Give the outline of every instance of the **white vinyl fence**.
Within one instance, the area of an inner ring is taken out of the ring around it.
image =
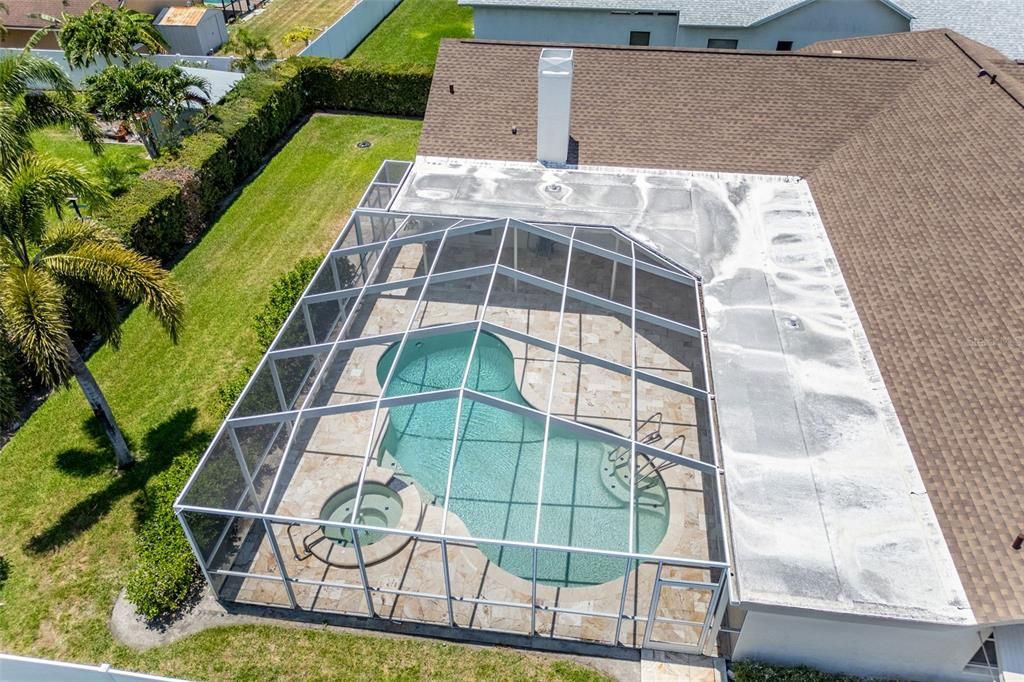
[[[159,55],[139,55],[161,66],[177,65],[217,71],[232,71],[233,57],[172,55],[163,54]],[[33,49],[32,54],[50,59],[57,63],[64,72],[68,74],[77,88],[85,77],[97,73],[106,67],[106,62],[101,59],[95,64],[86,68],[71,68],[62,51],[49,49]],[[0,55],[15,54],[22,52],[22,48],[0,48]],[[115,59],[114,63],[121,64],[120,60]]]
[[[141,681],[160,682],[184,682],[182,680],[112,669],[109,665],[91,666],[40,659],[0,654],[0,682],[137,682]]]
[[[360,0],[344,15],[322,33],[301,52],[300,56],[313,56],[339,58],[347,57],[380,23],[402,0]]]

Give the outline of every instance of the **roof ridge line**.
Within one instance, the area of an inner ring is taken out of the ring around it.
[[[976,56],[957,40],[948,31],[943,34],[957,49],[979,69],[977,77],[989,76],[991,85],[997,86],[1002,92],[1024,110],[1024,89],[1016,87],[1014,83],[1011,83],[1011,88],[1007,88],[1004,80],[998,79],[1000,75],[1010,78],[998,68],[998,64],[985,59],[979,55]],[[1022,90],[1019,93],[1013,90]]]
[[[797,57],[815,59],[840,59],[866,61],[900,62],[915,63],[926,62],[931,60],[914,57],[903,57],[876,55],[833,54],[793,51],[784,52],[772,51],[673,47],[649,47],[576,43],[552,43],[525,41],[508,41],[485,39],[458,39],[459,43],[469,44],[496,45],[515,47],[545,47],[553,45],[571,49],[602,50],[612,51],[684,54],[702,54],[748,56],[776,58]]]

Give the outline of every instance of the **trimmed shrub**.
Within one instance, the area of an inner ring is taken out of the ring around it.
[[[375,64],[319,58],[295,58],[296,64],[282,64],[282,70],[296,68],[304,83],[308,106],[314,108],[350,110],[392,115],[422,117],[425,112],[433,73],[431,69],[417,65]]]
[[[735,682],[867,682],[866,678],[823,672],[805,666],[789,667],[768,664],[755,661],[733,662],[730,666]]]
[[[197,465],[201,452],[191,452],[176,458],[171,467],[154,478],[144,491],[142,501],[142,514],[145,519],[137,534],[138,563],[128,578],[125,595],[141,614],[152,619],[178,610],[190,595],[201,573],[183,531],[173,512],[173,502]],[[273,281],[267,300],[254,320],[253,325],[262,350],[268,348],[279,328],[313,277],[322,258],[312,256],[300,259],[296,266]],[[228,412],[243,390],[253,370],[247,367],[218,390],[217,402],[224,416]],[[351,282],[355,269],[347,263],[340,274],[345,285]],[[219,533],[224,521],[210,518],[214,534]],[[202,538],[209,529],[196,527],[192,532]],[[233,479],[229,473],[222,478],[228,482]],[[278,405],[275,400],[267,409],[273,409]]]
[[[144,254],[163,260],[169,258],[185,243],[186,223],[181,187],[173,181],[150,178],[144,174],[126,193],[99,211],[98,216],[104,223],[121,234],[126,244]]]
[[[322,259],[317,257],[306,257],[301,259],[294,268],[280,277],[272,284],[268,300],[254,319],[253,327],[261,348],[265,349],[269,347],[291,311],[312,279]],[[351,282],[351,273],[344,280]],[[346,261],[343,261],[347,267],[351,268]]]
[[[181,607],[193,590],[200,573],[184,532],[173,512],[173,503],[199,461],[199,452],[190,452],[176,458],[168,469],[155,476],[143,492],[142,501],[144,521],[137,534],[138,563],[127,580],[126,595],[140,613],[150,619],[175,611]]]
[[[200,132],[184,138],[174,157],[160,164],[170,168],[182,168],[191,171],[196,180],[197,204],[203,221],[211,217],[218,204],[233,191],[235,184],[234,172],[228,148],[228,141],[220,135],[210,132]]]

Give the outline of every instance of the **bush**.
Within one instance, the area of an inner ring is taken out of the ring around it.
[[[805,666],[789,667],[774,665],[753,661],[733,662],[730,667],[734,675],[735,682],[866,682],[865,678],[819,671]]]
[[[151,619],[173,612],[181,607],[191,592],[200,574],[199,569],[185,535],[173,511],[173,503],[198,463],[200,453],[190,452],[177,458],[169,469],[155,477],[143,493],[142,514],[145,519],[137,535],[138,564],[128,578],[126,593],[128,599],[141,614]],[[254,320],[253,325],[262,350],[268,348],[279,328],[313,277],[322,259],[318,257],[307,257],[300,260],[294,268],[280,276],[272,285],[267,300]],[[217,401],[224,416],[240,395],[253,371],[247,367],[218,390]],[[351,283],[355,269],[346,262],[339,273],[344,287]],[[223,520],[211,519],[217,533],[222,526]],[[197,537],[206,533],[206,529],[192,528]],[[224,475],[223,480],[234,480],[230,475]],[[276,400],[268,409],[277,407]]]
[[[159,164],[166,167],[187,169],[195,176],[197,195],[196,199],[202,220],[206,220],[212,216],[218,204],[233,191],[235,184],[232,163],[228,150],[228,142],[223,136],[210,132],[202,132],[185,137],[173,157]]]
[[[268,300],[254,318],[253,327],[262,350],[269,348],[282,325],[312,279],[322,259],[317,257],[307,257],[300,260],[294,268],[280,277],[272,284]],[[347,274],[346,282],[351,282],[351,274]],[[351,268],[345,260],[346,267]]]
[[[144,522],[137,533],[138,564],[129,576],[126,586],[126,595],[140,613],[150,619],[175,611],[181,607],[194,588],[200,572],[182,528],[173,511],[173,502],[198,463],[199,453],[191,452],[176,458],[169,468],[155,477],[144,490],[142,500]]]
[[[376,64],[315,58],[292,58],[296,64],[289,68],[297,68],[304,82],[308,106],[314,108],[350,110],[382,114],[420,117],[424,116],[433,73],[431,69],[417,65]],[[287,62],[281,70],[289,69]]]
[[[315,109],[349,110],[388,115],[422,116],[425,111],[432,75],[430,69],[415,65],[381,65],[320,58],[294,57],[265,72],[251,73],[238,83],[221,104],[209,107],[199,132],[185,137],[176,151],[150,169],[123,194],[96,215],[123,234],[128,245],[151,257],[166,260],[200,235],[221,201],[232,193],[235,187],[258,169],[265,157],[303,114]]]
[[[148,171],[120,197],[99,211],[97,215],[105,224],[121,234],[126,244],[143,254],[163,260],[169,258],[186,242],[186,222],[181,187],[175,182],[148,177]]]

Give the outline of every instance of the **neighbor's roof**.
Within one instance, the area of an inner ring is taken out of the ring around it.
[[[953,32],[932,31],[829,42],[798,54],[576,47],[571,132],[580,164],[791,174],[807,177],[864,327],[979,622],[1024,619],[1024,595],[1014,587],[1024,581],[1024,560],[1009,545],[1024,523],[1024,500],[1012,486],[1024,477],[1024,400],[1019,389],[1024,382],[1024,292],[1018,279],[1024,268],[1024,207],[1017,184],[1024,157],[1024,68]],[[534,160],[537,46],[447,41],[441,48],[421,140],[421,155]],[[996,83],[976,75],[982,69],[996,76]]]
[[[0,12],[0,23],[9,28],[40,28],[48,26],[52,23],[38,16],[29,15],[45,15],[57,17],[64,13],[71,15],[77,15],[85,13],[97,0],[5,0],[4,4],[8,8],[6,13]],[[113,8],[118,7],[118,0],[99,0],[103,4]]]
[[[901,4],[913,17],[911,24],[912,30],[922,30],[947,28],[997,49],[1007,56],[1014,58],[1024,58],[1024,2],[1019,0],[899,0]]]

